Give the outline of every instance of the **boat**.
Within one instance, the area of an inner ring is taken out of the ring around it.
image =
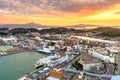
[[[41,48],[37,50],[40,52],[43,53],[51,54],[53,52],[48,48]]]
[[[36,62],[35,67],[38,68],[39,68],[51,62],[51,58],[52,59],[56,57],[52,55],[45,58],[42,58],[41,60],[41,58]]]
[[[65,56],[61,57],[59,57],[55,55],[50,55],[52,56],[49,56],[45,58],[39,59],[35,65],[36,68],[41,67],[39,66],[45,65],[50,67],[54,67],[61,64],[61,65],[67,61],[68,60]]]
[[[38,61],[35,65],[36,69],[40,68],[46,65],[43,63],[39,63]]]

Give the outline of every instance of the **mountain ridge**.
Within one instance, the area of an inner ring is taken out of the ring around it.
[[[65,26],[53,26],[45,25],[34,23],[26,23],[24,24],[0,24],[0,28],[5,28],[3,27],[8,28],[54,28],[61,27],[70,28],[83,29],[89,29],[90,28],[91,29],[99,27],[111,27],[120,28],[120,26],[106,26],[98,25],[84,24],[71,25]]]

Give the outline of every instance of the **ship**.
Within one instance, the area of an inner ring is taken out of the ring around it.
[[[45,63],[37,61],[37,63],[35,65],[36,69],[40,68],[46,65],[45,64]]]
[[[37,50],[40,52],[43,53],[51,54],[53,52],[48,48],[41,48]]]
[[[49,56],[45,58],[39,59],[35,65],[36,68],[39,68],[44,65],[51,67],[55,67],[56,66],[64,63],[67,62],[68,59],[64,56],[63,57],[59,57],[55,55],[50,55],[52,56]]]
[[[50,60],[58,57],[51,55],[45,58],[42,58],[41,60],[41,58],[36,62],[35,67],[38,68],[39,68],[45,65],[50,63],[52,61]]]

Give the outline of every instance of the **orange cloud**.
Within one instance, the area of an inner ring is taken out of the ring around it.
[[[110,22],[114,22],[114,23],[118,24],[118,23],[120,19],[119,16],[120,18],[119,12],[120,8],[120,0],[0,0],[0,23],[6,23],[4,24],[11,23],[24,23],[33,22],[42,24],[47,25],[65,25],[82,24],[110,24]]]
[[[0,15],[0,22],[1,24],[5,24],[16,23],[14,24],[19,23],[23,23],[30,22],[29,18],[24,16],[18,15],[11,15],[5,14],[7,15]]]

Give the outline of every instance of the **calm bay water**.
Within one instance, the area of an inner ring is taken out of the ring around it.
[[[29,72],[33,71],[34,70],[35,70],[34,64],[35,64],[38,59],[39,61],[39,58],[42,58],[46,56],[46,55],[34,52],[23,52],[25,53],[21,53],[12,55],[4,56],[0,57],[0,80],[15,80],[20,77],[28,73]]]

